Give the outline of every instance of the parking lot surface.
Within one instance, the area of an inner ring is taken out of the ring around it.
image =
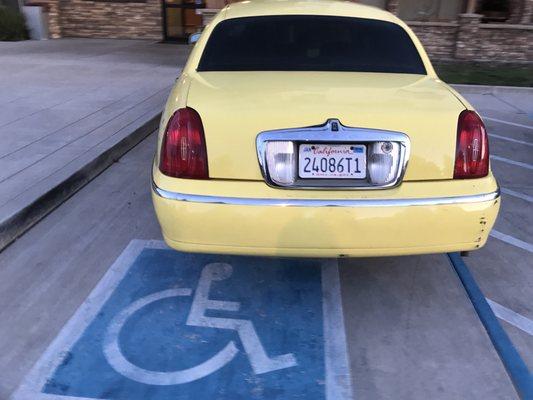
[[[181,254],[165,248],[150,202],[150,165],[156,142],[153,134],[1,253],[0,258],[0,398],[55,398],[160,399],[216,398],[220,399],[353,398],[368,399],[514,399],[518,396],[497,352],[446,255],[362,259],[308,260]],[[485,296],[491,300],[504,328],[527,365],[533,367],[533,317],[532,194],[533,170],[520,164],[497,160],[492,165],[504,191],[500,217],[486,247],[464,258]],[[504,112],[494,94],[467,94],[485,117],[491,135],[492,155],[531,166],[531,100],[507,99],[516,108]]]

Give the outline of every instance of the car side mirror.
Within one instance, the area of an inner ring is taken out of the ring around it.
[[[201,33],[194,33],[189,36],[188,41],[189,44],[194,44],[200,39],[201,35]]]

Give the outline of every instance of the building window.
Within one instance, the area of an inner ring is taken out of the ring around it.
[[[464,0],[400,0],[399,5],[399,18],[409,21],[423,21],[456,20],[459,13],[463,12],[464,8]]]
[[[478,4],[478,13],[483,15],[483,22],[502,22],[506,21],[509,17],[510,13],[510,6],[508,0],[481,0]]]

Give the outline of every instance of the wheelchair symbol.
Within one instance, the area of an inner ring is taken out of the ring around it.
[[[251,321],[247,320],[204,316],[207,310],[238,311],[241,303],[230,301],[209,300],[209,293],[212,282],[225,280],[232,275],[233,270],[231,265],[223,263],[213,263],[207,265],[203,268],[186,323],[189,326],[231,330],[236,330],[255,374],[262,374],[295,366],[297,362],[293,354],[289,353],[271,357],[267,355]],[[138,382],[153,385],[174,385],[188,383],[205,377],[216,371],[232,361],[239,351],[234,342],[230,341],[226,346],[211,358],[193,367],[185,369],[165,372],[148,370],[138,367],[127,360],[120,349],[119,340],[120,331],[130,316],[147,305],[165,298],[188,296],[192,296],[192,290],[188,288],[178,288],[161,291],[144,297],[135,301],[113,318],[106,332],[103,345],[104,354],[108,362],[115,371],[128,378]]]

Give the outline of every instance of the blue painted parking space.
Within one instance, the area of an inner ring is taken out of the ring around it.
[[[42,357],[16,394],[14,398],[151,399],[339,399],[351,397],[351,393],[336,263],[323,261],[186,254],[169,250],[160,242],[133,241],[100,282]]]

